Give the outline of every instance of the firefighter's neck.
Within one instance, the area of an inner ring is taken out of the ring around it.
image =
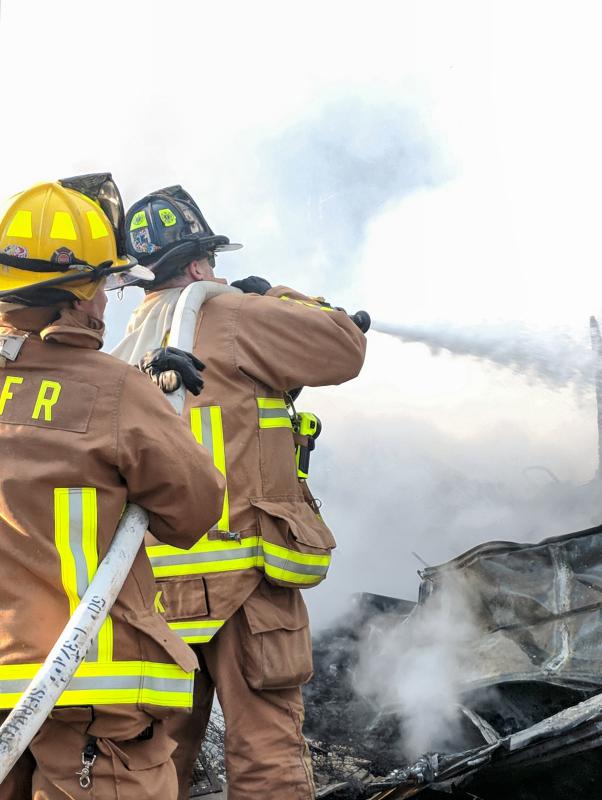
[[[88,316],[101,322],[104,320],[104,314],[107,303],[107,298],[104,287],[100,287],[91,299],[87,300],[75,300],[73,303],[73,307],[76,311],[80,311],[88,314]]]

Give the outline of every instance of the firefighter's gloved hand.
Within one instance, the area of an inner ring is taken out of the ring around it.
[[[231,286],[238,288],[244,293],[254,293],[263,295],[271,288],[271,284],[266,279],[256,276],[249,276],[247,278],[231,282]]]
[[[171,393],[177,390],[182,384],[194,395],[199,395],[204,385],[203,381],[199,373],[206,368],[204,364],[192,354],[174,347],[158,348],[148,351],[139,361],[139,369],[149,375],[164,393]]]

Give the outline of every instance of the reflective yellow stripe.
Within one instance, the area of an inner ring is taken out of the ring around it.
[[[182,640],[188,643],[205,643],[211,640],[224,624],[226,620],[189,620],[180,622],[168,622],[169,627],[182,638]]]
[[[329,566],[331,559],[331,555],[319,555],[302,553],[264,541],[263,548],[265,552],[300,564],[323,566]]]
[[[72,217],[68,212],[62,211],[55,211],[50,235],[50,239],[59,239],[71,241],[77,241],[77,235]]]
[[[32,238],[32,211],[20,210],[16,212],[16,213],[11,222],[6,235],[9,237],[26,238]]]
[[[266,576],[279,581],[297,585],[314,585],[320,582],[326,577],[331,559],[331,555],[318,555],[298,552],[264,541],[263,545],[264,553],[264,569]]]
[[[54,492],[55,514],[55,542],[61,565],[61,580],[69,601],[70,614],[73,614],[98,567],[97,517],[98,518],[96,489],[92,487],[80,488],[56,488]],[[96,639],[92,644],[85,661],[111,661],[113,653],[113,625],[111,617],[108,615]]]
[[[161,601],[161,597],[163,593],[160,589],[155,595],[154,606],[155,611],[160,614],[165,614],[165,608]]]
[[[100,216],[96,211],[92,210],[86,212],[88,222],[92,239],[94,240],[107,237],[109,235],[105,225]]]
[[[148,546],[147,551],[155,578],[185,575],[235,571],[249,569],[263,566],[263,552],[261,548],[261,538],[256,535],[233,541],[209,540],[206,533],[189,551],[165,545]]]
[[[292,424],[290,418],[261,418],[260,416],[259,423],[259,427],[264,429],[279,428],[288,428],[292,429]]]
[[[265,574],[275,580],[292,584],[301,585],[311,585],[316,584],[324,580],[324,576],[305,575],[278,567],[273,567],[266,563],[265,566]]]
[[[208,534],[204,534],[191,548],[187,550],[178,548],[168,545],[155,545],[147,547],[147,552],[151,558],[159,556],[180,555],[199,553],[213,553],[218,559],[223,551],[238,551],[242,548],[254,547],[261,543],[261,538],[256,534],[239,539],[230,541],[214,540],[208,538]]]
[[[138,690],[87,690],[83,691],[71,690],[65,690],[55,705],[60,706],[95,705],[134,705],[141,704],[172,708],[192,709],[192,692],[157,692],[150,689],[143,688]],[[12,709],[21,698],[21,693],[1,693],[0,698],[0,709]]]
[[[258,568],[264,570],[266,574],[273,578],[296,585],[310,585],[318,583],[325,578],[331,561],[331,556],[327,554],[321,555],[300,552],[264,541],[260,536],[247,537],[234,542],[211,541],[205,536],[189,551],[179,549],[164,545],[160,545],[147,548],[155,578],[225,572]]]
[[[227,480],[225,447],[221,409],[218,405],[208,407],[195,407],[190,409],[190,423],[192,432],[198,443],[203,445],[211,453],[214,465]],[[216,530],[229,531],[229,506],[228,491],[226,487],[223,505],[222,514],[216,526]]]
[[[181,679],[190,677],[194,672],[187,672],[175,664],[141,661],[115,661],[108,662],[82,662],[75,673],[73,678],[136,677],[147,675],[154,678],[163,678],[169,680]],[[0,682],[21,679],[31,680],[42,665],[35,663],[0,665]]]
[[[221,562],[172,564],[168,566],[161,566],[153,567],[153,573],[156,578],[175,576],[183,576],[197,574],[207,574],[259,568],[263,566],[263,556],[225,561]]]
[[[257,397],[257,404],[260,409],[286,409],[286,403],[284,399],[280,398],[273,398],[271,397],[267,398],[261,397]]]
[[[213,435],[213,457],[216,468],[220,471],[224,478],[226,478],[226,463],[225,448],[221,410],[219,406],[210,406],[211,424]],[[226,486],[224,497],[222,516],[217,524],[217,529],[221,531],[229,531],[229,504],[228,491]]]
[[[273,398],[257,397],[257,403],[258,409],[259,427],[264,429],[283,428],[287,428],[292,429],[292,424],[285,401],[281,398]]]
[[[291,298],[286,295],[282,295],[279,299],[285,301],[291,301],[299,305],[302,305],[313,309],[317,309],[328,312],[333,312],[338,309],[333,308],[330,306],[324,305],[318,302],[313,302],[296,299]]]
[[[79,667],[66,690],[58,700],[57,705],[146,704],[184,708],[190,708],[192,704],[193,672],[186,672],[176,665],[150,662],[129,661],[125,662],[85,662]],[[41,664],[0,665],[0,709],[12,708],[39,669]]]

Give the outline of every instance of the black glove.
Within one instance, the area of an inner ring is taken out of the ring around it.
[[[192,354],[174,347],[151,349],[141,358],[138,365],[140,370],[148,375],[159,387],[165,393],[171,393],[177,390],[182,384],[194,395],[199,395],[204,385],[203,381],[199,373],[206,368],[204,364]]]
[[[254,293],[263,295],[271,288],[271,284],[266,279],[256,276],[249,276],[247,278],[235,281],[231,283],[231,286],[238,288],[244,293]]]

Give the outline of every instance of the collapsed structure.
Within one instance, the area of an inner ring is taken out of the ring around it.
[[[314,641],[316,675],[305,691],[308,736],[318,785],[318,796],[340,800],[433,797],[441,793],[482,799],[594,797],[602,777],[600,750],[602,746],[602,629],[600,625],[602,598],[602,526],[597,527],[532,544],[494,542],[481,545],[445,564],[423,570],[418,603],[372,595],[357,596],[355,612],[345,622],[322,633]],[[399,748],[404,725],[399,709],[379,707],[355,691],[354,676],[360,654],[360,643],[370,627],[385,629],[394,622],[415,620],[432,597],[450,591],[450,586],[462,585],[474,616],[475,634],[469,645],[457,722],[446,752],[428,753],[409,764]],[[220,761],[220,719],[212,727],[205,759],[210,763],[207,795],[219,789],[215,776],[224,773]]]
[[[530,544],[494,542],[481,545],[445,564],[423,570],[418,603],[365,595],[358,598],[357,613],[351,624],[326,631],[315,643],[316,677],[306,690],[307,733],[312,742],[318,779],[325,783],[320,796],[338,798],[403,798],[421,794],[426,798],[442,792],[458,797],[497,798],[544,798],[590,797],[602,776],[598,749],[602,744],[602,697],[600,608],[602,600],[602,525],[591,529]],[[450,586],[461,586],[473,614],[474,635],[468,643],[457,722],[446,752],[427,753],[412,763],[404,763],[399,741],[403,734],[403,719],[398,709],[377,707],[355,692],[353,677],[359,658],[358,645],[368,626],[390,627],[392,619],[413,621],[436,595],[450,593]]]

